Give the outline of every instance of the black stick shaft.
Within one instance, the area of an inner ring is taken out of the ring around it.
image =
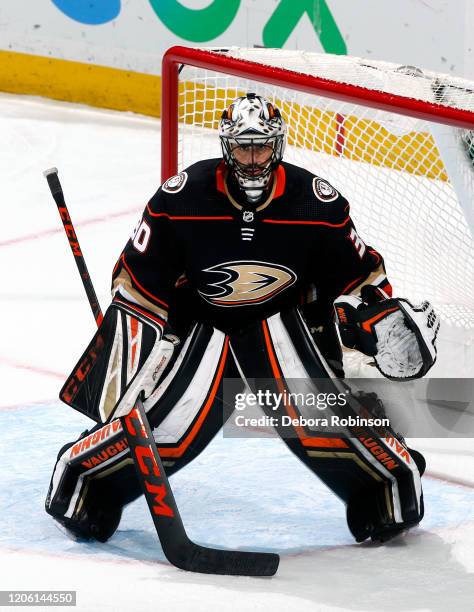
[[[46,178],[52,195],[56,203],[66,235],[78,269],[93,315],[98,326],[102,321],[103,317],[99,302],[83,256],[65,200],[63,191],[58,176],[57,168],[53,168],[44,172]]]

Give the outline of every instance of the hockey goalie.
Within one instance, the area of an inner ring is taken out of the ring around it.
[[[235,100],[223,113],[218,127],[223,158],[203,160],[167,180],[152,198],[113,270],[112,301],[101,325],[61,392],[61,399],[95,420],[97,425],[60,449],[46,500],[46,510],[74,537],[107,541],[118,527],[123,507],[138,497],[141,491],[117,417],[128,414],[138,396],[142,398],[168,476],[185,466],[207,446],[224,421],[223,378],[273,379],[282,384],[297,371],[310,378],[343,378],[342,344],[372,357],[382,375],[400,381],[422,377],[435,362],[439,319],[427,301],[418,306],[393,296],[381,254],[363,242],[351,220],[348,201],[326,179],[283,161],[286,139],[286,125],[277,107],[252,92]],[[392,470],[355,437],[327,437],[299,427],[293,436],[283,438],[291,451],[343,501],[347,509],[347,523],[356,541],[384,541],[419,523],[424,514],[421,480],[425,465],[422,455],[399,439],[394,447],[381,435],[377,442],[394,460]]]

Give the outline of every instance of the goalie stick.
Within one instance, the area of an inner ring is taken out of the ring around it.
[[[210,548],[199,545],[190,540],[186,532],[157,448],[142,402],[139,398],[128,415],[119,419],[126,436],[138,478],[150,511],[165,556],[174,565],[182,570],[211,574],[258,576],[271,576],[276,573],[279,562],[279,555],[272,553],[237,551]],[[55,201],[89,301],[96,322],[99,327],[103,317],[99,303],[68,211],[56,167],[43,172]]]

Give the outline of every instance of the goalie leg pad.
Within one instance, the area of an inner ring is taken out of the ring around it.
[[[148,399],[146,406],[148,416],[167,475],[172,474],[188,463],[202,451],[222,426],[223,418],[222,385],[225,374],[236,377],[232,359],[228,359],[228,340],[223,333],[200,324],[193,329],[169,372]],[[53,473],[46,501],[46,511],[78,538],[104,541],[110,537],[118,526],[123,506],[140,496],[141,488],[137,481],[134,467],[119,418],[83,433],[79,439],[63,447],[60,452]]]
[[[372,524],[377,533],[389,529],[403,529],[419,522],[423,515],[422,488],[418,466],[403,442],[390,432],[384,437],[370,428],[361,428],[349,437],[329,437],[306,426],[295,427],[292,437],[288,436],[288,427],[276,427],[278,431],[289,448],[340,498],[351,508],[351,518],[354,500],[365,499],[366,503],[357,506],[364,522]],[[268,379],[276,379],[270,393],[292,393],[286,381],[293,379],[332,379],[335,394],[347,390],[343,382],[336,378],[315,343],[300,313],[294,310],[289,312],[278,314],[231,337],[231,344],[241,370],[247,379],[253,391],[258,392],[257,384],[269,384]],[[296,420],[302,414],[297,405],[281,402],[277,410],[265,404],[261,407],[269,417],[288,416]],[[361,541],[371,534],[362,537],[361,529],[356,529],[354,534]],[[325,382],[323,391],[328,392],[329,388]],[[369,413],[372,407],[363,403]]]

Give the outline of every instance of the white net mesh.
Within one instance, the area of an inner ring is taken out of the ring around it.
[[[416,301],[427,298],[437,307],[446,323],[466,329],[474,329],[474,216],[473,212],[474,178],[472,156],[471,132],[388,112],[371,109],[361,104],[344,102],[254,81],[250,72],[248,80],[185,65],[180,74],[179,117],[179,169],[199,159],[221,156],[216,130],[221,113],[235,97],[249,91],[264,95],[279,107],[288,124],[289,134],[285,160],[303,167],[329,180],[351,203],[352,215],[361,236],[383,254],[395,294]],[[228,52],[231,56],[416,99],[474,111],[474,85],[463,80],[391,64],[344,57],[277,50],[251,49],[233,49]]]

